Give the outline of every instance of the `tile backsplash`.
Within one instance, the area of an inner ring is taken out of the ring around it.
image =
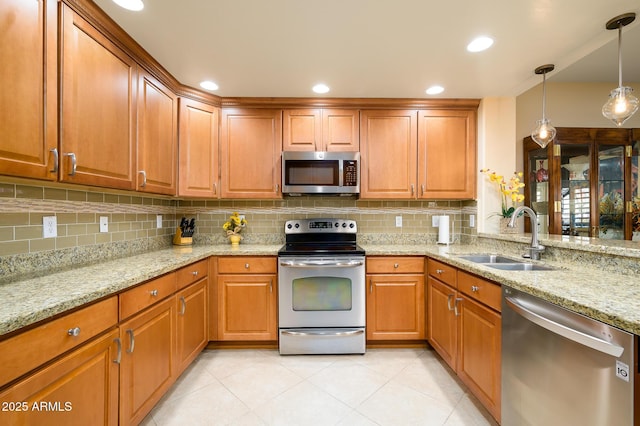
[[[476,235],[476,229],[469,226],[469,216],[477,213],[476,201],[368,201],[337,197],[295,197],[269,201],[261,200],[185,200],[169,197],[60,184],[7,179],[0,181],[0,274],[5,276],[120,257],[170,246],[179,219],[183,217],[196,218],[196,233],[193,240],[197,244],[214,244],[227,242],[221,227],[234,210],[245,215],[248,225],[244,235],[245,243],[268,244],[280,244],[284,241],[283,228],[286,220],[299,218],[334,217],[357,220],[358,225],[358,239],[364,243],[386,243],[407,244],[435,242],[438,229],[431,226],[432,216],[445,214],[451,217],[455,240],[461,240]],[[43,216],[55,216],[57,220],[57,238],[43,238]],[[100,232],[100,217],[108,217],[108,233]],[[162,215],[162,228],[156,228],[157,215]],[[396,216],[402,216],[402,227],[396,227]]]

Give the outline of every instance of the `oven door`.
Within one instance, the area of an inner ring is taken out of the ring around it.
[[[366,323],[365,304],[365,267],[364,256],[342,256],[317,258],[302,256],[280,256],[279,261],[279,328],[364,327]]]

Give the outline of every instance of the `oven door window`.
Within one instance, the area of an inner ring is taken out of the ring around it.
[[[335,160],[287,160],[285,166],[285,184],[293,186],[298,185],[310,185],[339,186],[339,161]]]
[[[294,279],[292,283],[292,289],[293,295],[292,306],[294,311],[348,311],[352,309],[352,283],[351,279],[343,277],[328,277],[319,276]]]

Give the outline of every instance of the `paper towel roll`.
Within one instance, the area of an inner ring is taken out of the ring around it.
[[[439,221],[438,244],[449,244],[450,237],[449,231],[450,233],[449,226],[449,216],[445,215],[439,217]]]

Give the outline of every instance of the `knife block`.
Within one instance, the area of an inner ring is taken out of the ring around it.
[[[173,238],[173,244],[181,246],[192,245],[192,237],[183,237],[182,235],[182,231],[179,226],[178,228],[177,226],[176,232]]]

